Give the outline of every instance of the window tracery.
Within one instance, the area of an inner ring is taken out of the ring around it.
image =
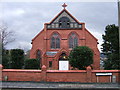
[[[78,38],[76,34],[75,33],[71,33],[69,37],[69,48],[76,48],[74,47],[78,46]]]
[[[56,49],[60,48],[60,39],[59,34],[55,33],[54,33],[51,38],[51,49]]]

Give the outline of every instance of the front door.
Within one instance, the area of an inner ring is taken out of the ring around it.
[[[59,61],[59,70],[69,70],[69,61]]]

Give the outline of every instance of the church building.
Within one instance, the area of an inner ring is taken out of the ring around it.
[[[69,57],[70,52],[74,47],[79,46],[87,46],[93,50],[94,56],[94,60],[92,66],[94,70],[99,69],[100,67],[100,53],[97,47],[98,41],[89,31],[85,26],[85,23],[81,22],[80,22],[66,10],[66,8],[64,7],[68,6],[64,3],[62,6],[63,6],[63,10],[55,17],[54,17],[52,21],[48,23],[45,23],[44,26],[43,30],[32,39],[32,47],[30,53],[30,58],[33,59],[39,59],[40,63],[40,67],[42,67],[42,65],[46,65],[47,69],[60,70],[70,70],[71,68],[67,59],[68,55]]]

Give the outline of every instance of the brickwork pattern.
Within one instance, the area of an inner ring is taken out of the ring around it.
[[[44,64],[42,67],[42,70],[25,70],[9,69],[2,69],[0,66],[0,72],[1,70],[2,74],[1,80],[4,81],[28,81],[45,82],[73,82],[90,83],[109,83],[113,82],[112,80],[113,76],[116,76],[116,82],[120,82],[119,79],[120,81],[120,70],[92,70],[90,66],[86,68],[88,69],[86,70],[47,70],[46,66]],[[100,76],[96,76],[96,73],[112,73],[112,75],[111,76],[107,75]]]

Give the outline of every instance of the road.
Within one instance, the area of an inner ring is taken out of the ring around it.
[[[2,85],[0,86],[2,89],[3,90],[14,90],[12,89],[17,90],[27,90],[25,89],[32,90],[42,90],[40,89],[47,90],[52,90],[50,89],[55,90],[60,90],[58,89],[63,90],[75,90],[73,89],[77,90],[75,89],[82,90],[120,90],[120,84],[116,83],[103,83],[105,84],[97,83],[68,83],[62,82],[64,83],[60,82],[62,83],[48,82],[2,82]]]

